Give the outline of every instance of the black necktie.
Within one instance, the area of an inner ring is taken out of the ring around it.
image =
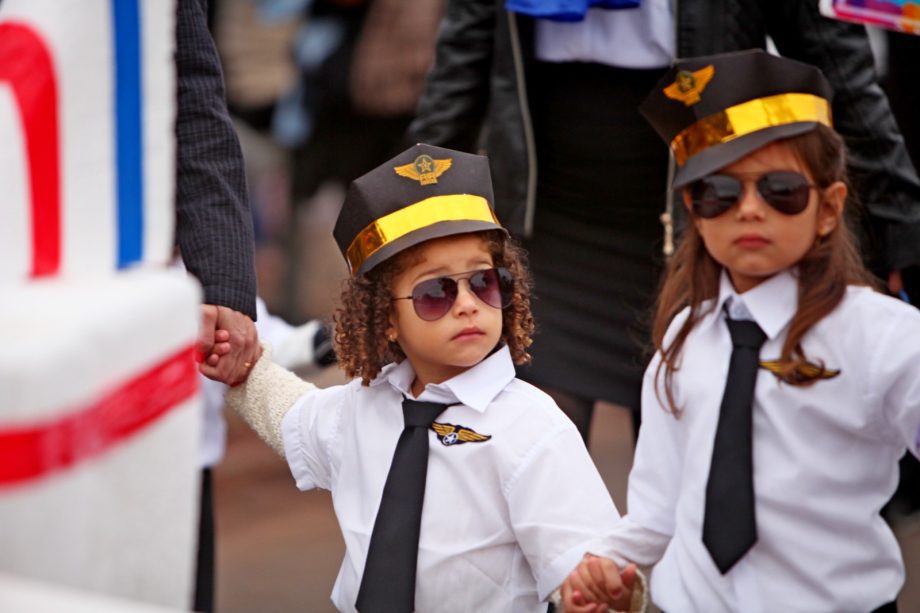
[[[722,574],[726,573],[757,541],[752,468],[752,404],[758,368],[759,352],[766,336],[755,322],[726,319],[733,345],[727,379],[720,410],[707,486],[703,527],[703,542]]]
[[[429,447],[429,428],[434,420],[449,405],[417,401],[406,398],[402,404],[405,425],[398,441],[386,481],[371,537],[368,553],[355,607],[362,613],[382,612],[391,613],[411,613],[414,609],[414,598],[419,535],[427,471]]]

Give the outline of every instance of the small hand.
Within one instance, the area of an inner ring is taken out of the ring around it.
[[[563,583],[562,590],[564,610],[579,613],[592,613],[607,611],[608,607],[617,610],[629,610],[633,587],[636,579],[636,566],[630,563],[621,573],[613,560],[588,554]]]
[[[893,271],[889,273],[887,286],[890,293],[894,296],[899,296],[902,291],[903,291],[904,287],[902,275],[900,271]]]

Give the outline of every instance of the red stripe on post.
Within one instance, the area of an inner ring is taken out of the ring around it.
[[[194,346],[189,346],[123,384],[99,400],[52,422],[31,427],[0,431],[0,487],[17,484],[53,473],[98,455],[135,434],[195,394],[198,388],[197,368],[193,358]]]
[[[31,277],[40,277],[55,274],[60,267],[61,255],[60,167],[56,76],[51,55],[41,35],[25,24],[14,22],[0,23],[0,81],[9,82],[21,116],[26,144],[31,198],[33,252]]]

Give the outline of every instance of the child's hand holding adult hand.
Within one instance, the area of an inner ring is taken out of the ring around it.
[[[628,564],[621,573],[616,563],[607,558],[587,554],[580,564],[576,567],[562,585],[562,601],[565,613],[605,613],[610,609],[617,611],[630,611],[632,592],[636,580],[637,570],[634,564]]]

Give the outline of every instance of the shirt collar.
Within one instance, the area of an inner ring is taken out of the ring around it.
[[[794,272],[790,269],[777,274],[748,291],[741,294],[737,293],[732,284],[728,273],[723,269],[721,276],[719,296],[714,313],[720,314],[729,300],[740,302],[770,340],[775,339],[791,320],[798,308],[798,281]]]
[[[456,376],[439,384],[428,384],[419,396],[417,400],[448,403],[460,403],[482,413],[494,399],[515,378],[515,371],[508,346],[502,346],[481,362]],[[371,383],[372,387],[386,382],[406,397],[411,397],[411,386],[415,378],[415,373],[408,359],[401,363],[388,365]]]

